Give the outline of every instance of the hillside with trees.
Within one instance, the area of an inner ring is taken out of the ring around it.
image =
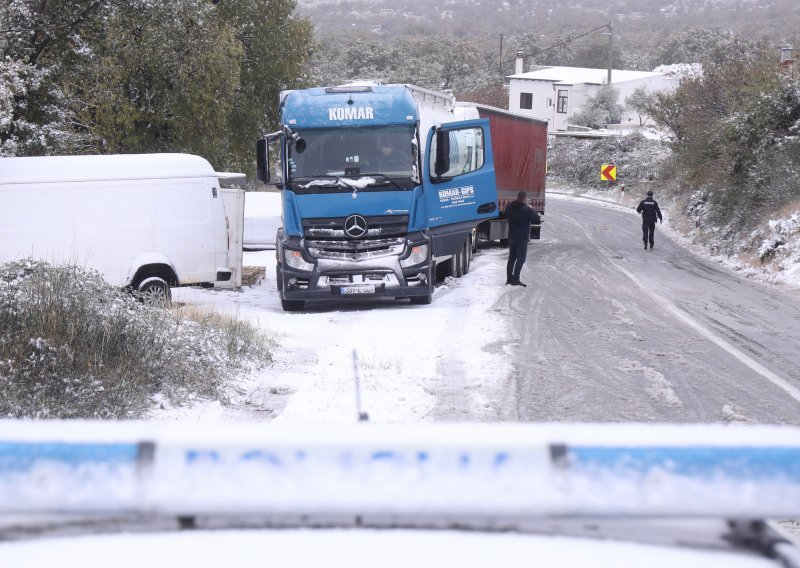
[[[359,79],[412,83],[453,92],[460,98],[505,107],[504,76],[513,72],[515,52],[524,52],[526,65],[605,66],[608,58],[607,24],[612,24],[614,67],[647,70],[663,64],[701,63],[704,73],[688,79],[673,96],[620,101],[606,93],[596,101],[603,111],[587,113],[580,120],[595,127],[612,120],[619,104],[635,105],[669,134],[669,144],[658,153],[650,142],[642,142],[641,155],[673,159],[641,169],[660,172],[662,184],[669,184],[691,218],[721,237],[721,247],[730,246],[732,235],[758,241],[757,227],[773,212],[797,203],[800,164],[797,68],[794,77],[778,71],[778,49],[788,43],[800,49],[800,4],[794,0],[687,0],[635,2],[589,0],[557,6],[536,0],[510,0],[499,3],[480,0],[409,0],[401,6],[382,0],[266,0],[184,0],[148,1],[81,0],[65,3],[48,0],[10,0],[0,5],[0,155],[148,152],[189,152],[205,156],[217,169],[253,172],[252,144],[260,135],[277,127],[280,90]],[[759,256],[770,256],[770,247],[758,246]]]

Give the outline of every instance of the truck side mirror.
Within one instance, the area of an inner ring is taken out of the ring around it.
[[[267,183],[270,181],[269,160],[269,152],[267,140],[265,137],[257,141],[256,148],[257,174],[257,178],[262,182]]]
[[[440,129],[436,131],[436,151],[434,167],[434,173],[436,177],[440,177],[450,169],[450,145],[449,132]]]

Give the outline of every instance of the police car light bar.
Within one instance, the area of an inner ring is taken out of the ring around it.
[[[800,428],[770,426],[598,424],[470,424],[380,425],[363,423],[344,426],[234,425],[191,426],[142,422],[123,423],[43,422],[0,421],[0,513],[109,513],[307,515],[339,515],[468,516],[472,518],[542,518],[554,516],[772,518],[800,516]]]

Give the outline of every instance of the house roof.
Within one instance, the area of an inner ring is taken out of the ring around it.
[[[606,84],[608,69],[600,69],[569,67],[545,67],[537,70],[508,76],[509,79],[529,80],[568,84],[578,84],[582,83],[593,84]],[[612,84],[622,83],[634,80],[663,76],[663,73],[620,70],[612,70]]]

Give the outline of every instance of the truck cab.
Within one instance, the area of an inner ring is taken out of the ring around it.
[[[282,198],[282,226],[276,238],[277,284],[285,311],[302,309],[308,300],[341,300],[371,297],[409,298],[413,304],[431,303],[437,263],[462,264],[470,252],[474,228],[483,220],[497,216],[497,197],[488,120],[456,120],[452,97],[403,85],[350,85],[285,92],[281,99],[281,130],[262,139],[257,145],[259,179],[270,181],[270,150],[276,159]]]

